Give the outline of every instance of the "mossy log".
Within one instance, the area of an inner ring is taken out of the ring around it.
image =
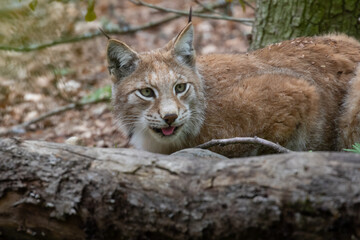
[[[38,141],[24,141],[17,139],[0,139],[0,239],[203,239],[360,239],[360,155],[348,153],[310,152],[298,152],[247,158],[229,159],[205,150],[197,149],[184,150],[168,156],[156,154],[131,149],[113,149],[93,148]]]

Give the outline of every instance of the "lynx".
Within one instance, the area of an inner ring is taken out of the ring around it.
[[[168,154],[184,148],[193,147],[213,139],[257,136],[278,143],[287,148],[298,151],[311,150],[341,150],[349,147],[360,139],[360,42],[345,35],[337,34],[315,37],[303,37],[270,45],[265,48],[244,54],[219,54],[196,56],[193,44],[193,26],[191,20],[184,29],[163,48],[139,54],[123,42],[113,39],[109,40],[107,49],[108,67],[113,83],[112,87],[114,114],[120,128],[129,138],[132,145],[137,148],[153,152]],[[211,148],[214,151],[229,157],[256,155],[272,152],[267,147],[249,144],[238,144]]]

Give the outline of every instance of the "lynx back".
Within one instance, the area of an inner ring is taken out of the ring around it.
[[[280,144],[294,150],[340,150],[360,140],[360,55],[360,44],[356,40],[344,35],[330,35],[318,37],[304,37],[271,45],[265,48],[245,54],[217,54],[196,57],[193,45],[194,27],[191,22],[177,36],[162,48],[142,53],[138,53],[122,42],[114,39],[109,40],[107,52],[109,68],[113,83],[113,102],[115,118],[120,128],[130,139],[130,143],[137,148],[155,152],[168,154],[186,147],[192,147],[210,140],[218,138],[245,137],[258,136]],[[272,152],[265,147],[248,144],[239,144],[223,147],[213,147],[212,150],[230,157],[252,155]]]

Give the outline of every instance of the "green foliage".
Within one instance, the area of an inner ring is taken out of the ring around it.
[[[111,87],[110,85],[106,85],[106,86],[97,89],[92,92],[88,95],[82,98],[81,102],[98,101],[96,100],[106,99],[110,99],[111,97]]]
[[[244,0],[239,0],[239,2],[241,6],[243,11],[245,12],[246,9],[245,2]]]
[[[356,153],[360,153],[360,143],[356,143],[352,145],[352,149],[344,149],[344,151],[346,151]]]
[[[64,76],[75,73],[75,70],[68,68],[57,68],[53,69],[53,72],[55,76],[60,76],[58,77]]]
[[[94,11],[95,1],[96,0],[88,0],[87,15],[86,13],[85,20],[88,21],[92,21],[96,19],[96,15]]]
[[[34,11],[38,3],[38,1],[36,0],[32,0],[29,4],[30,9],[33,11]]]

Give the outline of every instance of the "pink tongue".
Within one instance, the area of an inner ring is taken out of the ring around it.
[[[161,129],[163,134],[166,136],[168,136],[172,134],[173,134],[175,127],[166,127],[168,128],[163,128]]]

